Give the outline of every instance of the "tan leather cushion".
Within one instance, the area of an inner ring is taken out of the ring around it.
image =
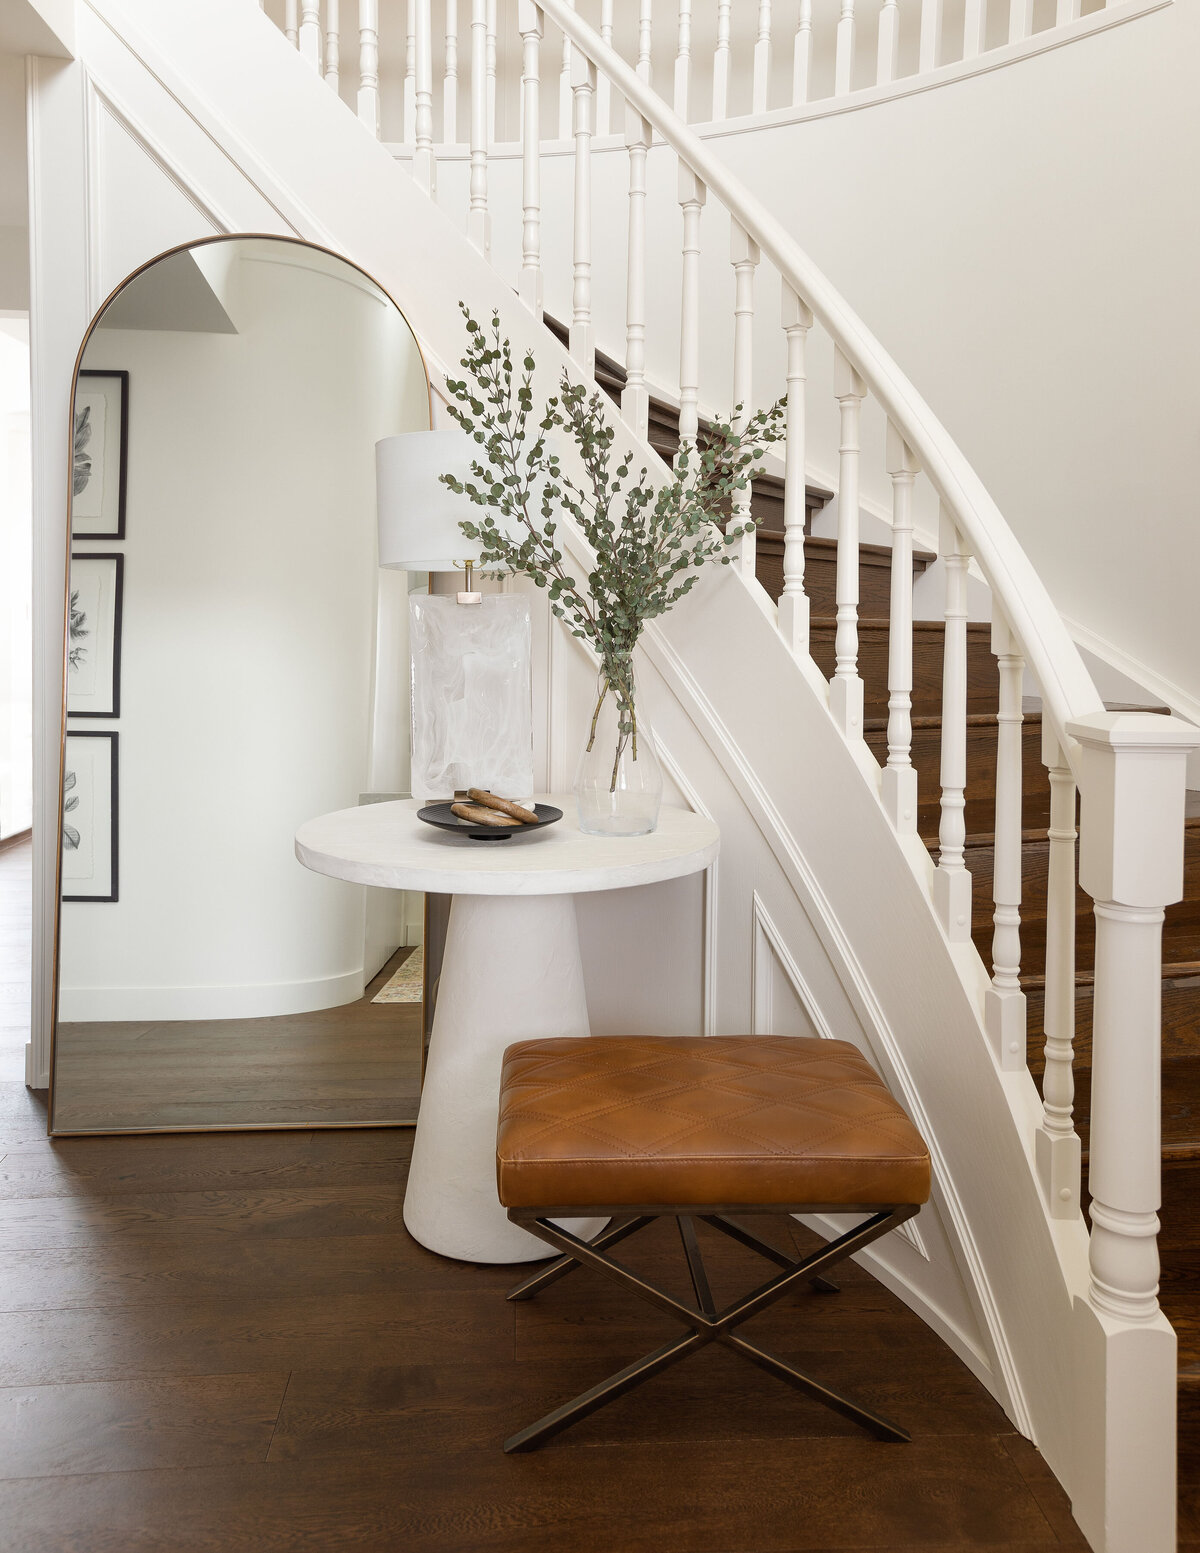
[[[929,1194],[930,1160],[922,1139],[866,1060],[847,1042],[828,1039],[748,1036],[684,1038],[630,1037],[531,1040],[508,1047],[503,1063],[497,1148],[499,1200],[508,1207],[699,1204],[891,1204],[924,1202]]]

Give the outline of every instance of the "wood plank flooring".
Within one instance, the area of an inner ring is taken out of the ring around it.
[[[46,1139],[44,1101],[21,1083],[28,1014],[28,850],[0,857],[0,1520],[0,1553],[283,1553],[349,1549],[396,1553],[813,1553],[942,1553],[985,1548],[1020,1553],[1083,1547],[1061,1487],[975,1379],[905,1307],[860,1269],[844,1267],[840,1295],[800,1295],[753,1323],[762,1342],[907,1424],[911,1445],[884,1445],[722,1351],[709,1349],[529,1457],[504,1457],[505,1435],[659,1341],[670,1325],[627,1294],[577,1272],[528,1305],[503,1300],[520,1270],[446,1262],[411,1242],[399,1217],[412,1134],[399,1129]],[[628,1244],[628,1260],[683,1294],[686,1279],[670,1228],[659,1225]],[[719,1296],[761,1278],[761,1261],[702,1228]]]

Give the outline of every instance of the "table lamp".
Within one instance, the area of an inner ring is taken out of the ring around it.
[[[426,802],[449,800],[473,786],[526,803],[533,798],[531,639],[529,600],[515,595],[484,595],[473,587],[473,568],[480,562],[481,546],[461,533],[460,522],[480,515],[472,502],[440,482],[442,473],[470,480],[472,460],[483,450],[457,427],[392,436],[376,443],[380,566],[431,573],[465,569],[465,588],[455,595],[409,595],[411,672],[412,793]]]

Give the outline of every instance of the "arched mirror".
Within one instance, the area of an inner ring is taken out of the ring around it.
[[[429,385],[419,346],[401,311],[371,278],[343,259],[295,240],[232,236],[165,253],[126,280],[94,321],[82,350],[74,397],[57,1006],[52,1069],[52,1133],[398,1124],[416,1118],[422,1055],[421,897],[350,887],[304,870],[292,852],[295,828],[311,816],[408,792],[407,589],[428,579],[378,569],[374,447],[379,438],[430,427]]]

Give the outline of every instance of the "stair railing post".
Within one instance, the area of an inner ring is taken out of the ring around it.
[[[1055,19],[1055,26],[1065,25],[1071,21],[1080,19],[1081,13],[1081,0],[1057,0]]]
[[[321,32],[319,0],[301,0],[298,45],[301,56],[313,69],[320,73],[322,69],[321,52]]]
[[[680,387],[679,428],[680,451],[696,442],[698,431],[699,362],[701,302],[700,277],[700,220],[707,193],[706,186],[690,168],[680,161],[678,168],[678,197],[683,219],[681,254],[681,319],[679,379]]]
[[[294,48],[299,46],[299,0],[285,0],[284,9],[284,35]]]
[[[964,35],[962,56],[964,60],[976,57],[982,51],[985,39],[986,19],[986,0],[966,0],[964,15]]]
[[[572,135],[573,105],[571,83],[571,62],[572,46],[568,37],[564,33],[563,37],[559,81],[558,139],[565,141]],[[575,7],[575,0],[566,0],[573,10]]]
[[[1020,913],[1022,878],[1022,723],[1022,689],[1025,661],[1018,642],[993,601],[991,644],[999,666],[999,686],[993,862],[993,976],[985,998],[985,1027],[1002,1070],[1021,1070],[1027,1067],[1026,998],[1020,984]]]
[[[756,113],[765,112],[768,107],[771,55],[771,0],[759,0],[757,31],[753,57],[752,86],[752,111]]]
[[[486,15],[486,37],[485,62],[487,111],[486,116],[487,144],[489,148],[496,142],[498,18],[497,0],[487,0]]]
[[[379,83],[378,0],[359,0],[358,7],[359,59],[358,65],[359,77],[356,105],[359,119],[377,139],[380,131]]]
[[[838,522],[836,569],[836,596],[835,673],[830,685],[830,711],[841,730],[850,738],[862,738],[863,729],[864,686],[858,672],[859,533],[860,528],[859,485],[861,403],[866,391],[865,382],[839,348],[835,347],[834,392],[840,407]]]
[[[1048,1210],[1053,1218],[1074,1218],[1081,1208],[1081,1144],[1073,1120],[1074,1080],[1073,1070],[1076,998],[1075,924],[1076,920],[1076,783],[1051,724],[1043,720],[1042,757],[1050,782],[1044,1002],[1044,1034],[1043,1117],[1035,1137],[1037,1167]]]
[[[612,88],[610,78],[605,74],[598,75],[596,105],[596,134],[603,136],[613,132],[612,119]],[[599,33],[602,42],[609,47],[613,45],[614,11],[614,0],[601,0],[601,9]]]
[[[836,32],[835,55],[835,75],[834,96],[842,96],[850,92],[852,86],[855,40],[855,0],[841,0],[841,9]]]
[[[919,51],[919,71],[923,73],[933,70],[939,64],[942,51],[943,9],[943,0],[921,0]]]
[[[639,79],[648,87],[653,85],[652,40],[653,31],[652,22],[652,0],[639,0],[638,35],[636,70]]]
[[[648,436],[649,398],[646,380],[646,165],[651,136],[650,126],[635,110],[627,106],[625,139],[629,157],[629,204],[627,254],[626,350],[625,356],[626,380],[621,397],[621,414],[639,437]]]
[[[673,105],[676,115],[687,122],[691,67],[692,0],[678,0],[677,27],[677,47],[674,72],[674,88]]]
[[[407,0],[406,17],[405,72],[403,99],[403,135],[406,145],[414,145],[416,136],[417,47],[416,38],[416,17],[418,0]]]
[[[339,0],[326,0],[326,15],[324,41],[324,78],[336,94],[339,89],[340,55],[340,29]]]
[[[1031,35],[1033,28],[1035,0],[1011,0],[1009,18],[1008,39],[1009,43],[1022,41]]]
[[[793,106],[799,106],[808,102],[810,69],[812,52],[812,0],[800,0],[799,15],[793,49],[793,81],[792,98]]]
[[[416,50],[415,54],[416,74],[413,173],[419,186],[432,197],[435,192],[435,166],[433,144],[432,39],[431,0],[415,0]]]
[[[540,159],[540,47],[543,34],[542,13],[533,0],[518,0],[518,29],[522,42],[522,262],[518,285],[519,297],[540,322],[543,310],[543,281],[541,258]]]
[[[894,81],[897,75],[899,58],[899,11],[898,0],[883,0],[879,18],[877,56],[877,84],[885,84]]]
[[[736,221],[731,221],[731,260],[735,275],[733,369],[732,385],[734,409],[731,425],[736,433],[744,430],[750,416],[750,401],[753,391],[753,341],[755,269],[761,258],[758,246]],[[755,534],[752,528],[737,541],[737,565],[747,578],[754,578],[756,571],[756,547]],[[749,485],[734,493],[731,516],[733,527],[751,521],[752,492]]]
[[[592,244],[591,143],[593,101],[596,83],[596,67],[580,50],[572,50],[573,121],[575,149],[572,316],[569,331],[569,351],[587,377],[594,377],[595,347],[591,292]]]
[[[889,419],[887,431],[886,464],[893,486],[892,540],[889,617],[887,762],[881,774],[881,799],[897,834],[915,834],[917,828],[918,778],[911,759],[912,728],[911,699],[913,676],[913,487],[921,465]]]
[[[1164,907],[1182,897],[1186,756],[1197,744],[1197,730],[1175,718],[1145,713],[1100,712],[1068,723],[1066,733],[1080,744],[1080,884],[1095,902],[1096,934],[1088,1188],[1091,1198],[1090,1289],[1082,1308],[1078,1363],[1093,1396],[1081,1398],[1076,1454],[1084,1483],[1096,1486],[1073,1505],[1086,1538],[1111,1547],[1174,1547],[1176,1336],[1159,1308],[1158,1210],[1161,1203],[1161,941]]]
[[[458,140],[457,117],[458,89],[458,31],[457,0],[444,0],[444,61],[442,111],[442,139],[444,144],[455,144]]]
[[[486,257],[490,249],[490,216],[488,206],[488,182],[487,87],[486,64],[487,34],[487,0],[471,0],[470,50],[470,152],[468,236],[474,247]]]
[[[943,928],[951,942],[965,942],[971,937],[972,881],[965,864],[965,794],[967,767],[967,575],[970,557],[967,545],[946,508],[942,506],[940,548],[945,575],[945,615],[941,723],[939,858],[934,878],[934,905]]]
[[[810,608],[804,585],[805,560],[806,484],[806,338],[814,320],[811,310],[784,281],[782,288],[781,320],[787,341],[785,455],[783,589],[778,603],[778,625],[786,643],[796,655],[809,651]]]
[[[717,0],[717,39],[713,65],[713,84],[712,119],[716,122],[726,119],[728,108],[728,89],[730,66],[731,11],[732,0]]]

